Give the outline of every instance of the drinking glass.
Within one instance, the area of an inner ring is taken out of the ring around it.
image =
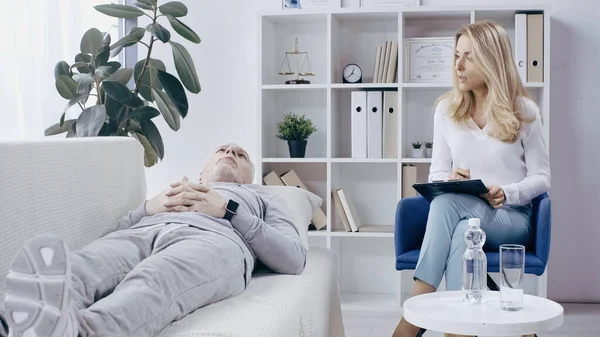
[[[525,248],[523,245],[508,244],[500,246],[500,275],[501,279],[500,292],[500,300],[502,310],[511,311],[518,311],[523,309],[523,295],[524,275],[525,253]]]

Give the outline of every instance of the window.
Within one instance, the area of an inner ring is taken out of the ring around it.
[[[88,29],[94,27],[104,32],[109,31],[114,42],[124,35],[120,31],[125,24],[124,20],[107,16],[97,11],[94,6],[101,4],[122,3],[130,0],[20,0],[11,2],[10,6],[3,6],[0,12],[0,28],[3,32],[3,42],[0,47],[0,101],[2,105],[0,112],[0,138],[44,138],[44,129],[58,122],[67,101],[56,92],[54,76],[54,67],[59,61],[63,60],[70,64],[75,63],[74,58],[80,51],[81,38]],[[122,52],[115,60],[124,64]]]

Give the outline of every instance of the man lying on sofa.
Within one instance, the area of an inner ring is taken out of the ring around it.
[[[91,336],[145,337],[156,336],[170,323],[203,306],[240,294],[249,282],[257,260],[276,273],[299,274],[304,270],[307,253],[291,220],[286,205],[281,198],[261,192],[252,185],[253,165],[244,149],[234,144],[220,147],[209,156],[201,173],[199,183],[192,183],[185,179],[171,185],[170,189],[149,200],[120,220],[114,231],[76,251],[70,252],[61,239],[50,235],[43,235],[29,240],[18,254],[7,277],[5,303],[10,336],[64,337]]]

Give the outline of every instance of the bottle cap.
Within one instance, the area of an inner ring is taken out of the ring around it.
[[[468,225],[471,226],[480,227],[480,219],[478,218],[470,218],[468,221]]]

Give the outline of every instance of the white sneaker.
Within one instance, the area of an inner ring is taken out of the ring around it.
[[[69,298],[71,283],[71,273],[67,247],[61,239],[53,235],[41,235],[27,241],[18,254],[7,276],[5,297],[6,317],[9,327],[9,337],[78,337],[77,321],[74,316],[74,310],[70,307]]]

